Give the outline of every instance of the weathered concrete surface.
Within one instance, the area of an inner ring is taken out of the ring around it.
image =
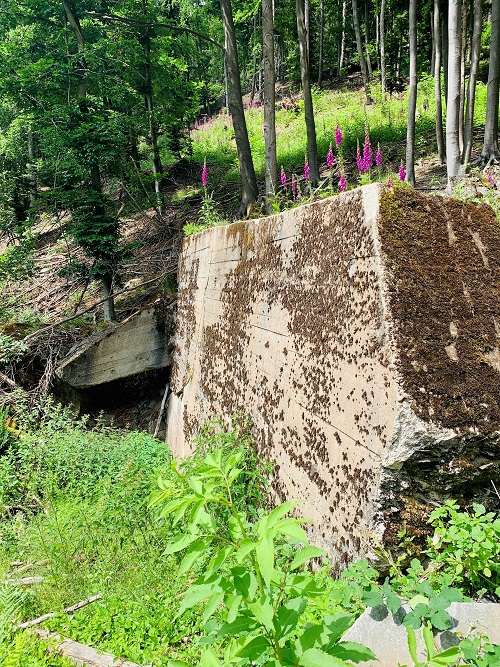
[[[342,641],[359,642],[372,649],[378,659],[377,667],[394,667],[413,664],[408,650],[407,633],[401,620],[404,615],[399,613],[393,616],[383,604],[371,609],[367,609],[343,637]],[[439,652],[458,644],[463,636],[488,636],[492,643],[500,643],[500,605],[491,603],[459,603],[453,602],[447,610],[452,620],[452,628],[436,634],[434,640],[435,650]],[[417,654],[422,663],[427,662],[426,650],[421,631],[417,630]]]
[[[172,339],[174,316],[172,308],[165,308],[161,299],[154,306],[143,310],[123,324],[114,325],[83,341],[73,348],[56,369],[56,373],[59,378],[74,388],[85,388],[102,384],[118,379],[124,378],[151,370],[170,366],[173,347]]]
[[[259,221],[241,222],[196,234],[185,241],[179,272],[178,315],[167,438],[176,455],[188,454],[193,437],[205,418],[218,414],[224,419],[241,410],[250,416],[261,455],[277,463],[274,490],[278,499],[306,499],[299,512],[312,520],[310,539],[326,548],[339,565],[367,551],[374,538],[391,543],[404,522],[411,536],[423,530],[431,503],[450,496],[467,495],[491,504],[490,481],[499,477],[500,421],[500,307],[500,228],[490,207],[431,197],[404,188],[384,189],[375,184]]]

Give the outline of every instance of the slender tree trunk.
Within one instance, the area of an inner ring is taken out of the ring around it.
[[[372,104],[371,94],[369,80],[367,68],[363,52],[363,47],[360,26],[357,0],[352,0],[353,22],[355,31],[357,48],[363,82],[366,96],[366,102],[368,105]]]
[[[240,209],[242,214],[246,211],[248,204],[258,199],[258,190],[243,106],[236,40],[231,4],[231,0],[220,0],[225,43],[225,59],[227,75],[228,105],[232,118],[242,183],[242,205]]]
[[[381,87],[383,96],[387,92],[386,69],[385,46],[385,10],[386,0],[381,0],[380,13],[380,56],[381,78]]]
[[[319,5],[320,13],[319,38],[319,46],[318,69],[318,75],[317,82],[318,86],[321,85],[323,65],[323,58],[324,36],[324,0],[320,0],[320,7]]]
[[[347,1],[343,0],[342,5],[342,18],[341,39],[340,52],[338,66],[338,77],[342,76],[341,75],[341,71],[344,65],[345,50],[346,36],[346,29],[345,31],[346,23]]]
[[[152,157],[152,163],[155,195],[157,210],[161,219],[164,213],[164,201],[161,189],[162,174],[163,170],[158,145],[158,136],[154,108],[152,83],[151,72],[151,42],[149,34],[146,33],[141,40],[144,56],[145,98],[145,102],[148,115],[149,132]],[[145,14],[145,7],[143,2],[143,10]]]
[[[452,190],[454,181],[460,172],[461,158],[459,143],[459,123],[460,91],[461,83],[460,76],[461,34],[460,24],[461,16],[461,0],[449,0],[448,23],[448,42],[449,46],[448,65],[448,91],[446,125],[446,149],[447,161],[448,191]]]
[[[435,61],[434,88],[436,115],[436,137],[438,153],[441,164],[445,164],[445,146],[443,130],[443,117],[442,102],[441,79],[441,51],[440,16],[440,0],[434,0],[433,14],[435,55]]]
[[[310,0],[303,0],[304,6],[304,22],[306,35],[307,53],[308,60],[310,68]]]
[[[499,90],[500,62],[500,0],[492,0],[491,19],[492,28],[491,34],[490,57],[488,79],[487,100],[486,119],[484,141],[481,156],[481,163],[487,167],[498,160],[500,156],[498,141]]]
[[[464,119],[465,97],[465,61],[466,49],[467,27],[467,0],[462,0],[461,21],[461,35],[460,58],[460,93],[459,116],[459,141],[460,153],[462,156],[464,149]]]
[[[27,135],[28,160],[29,162],[28,166],[29,196],[29,204],[31,211],[31,216],[34,217],[34,208],[36,204],[37,196],[37,175],[35,163],[36,163],[36,159],[35,140],[32,127],[32,122],[30,119]]]
[[[307,138],[308,154],[308,160],[310,171],[310,181],[312,186],[316,187],[319,181],[319,175],[317,151],[315,123],[312,98],[306,30],[304,18],[304,9],[303,0],[296,0],[297,25],[300,53],[300,60],[301,78],[304,100],[304,107]]]
[[[364,6],[365,14],[365,43],[366,61],[368,76],[370,80],[372,77],[372,68],[370,55],[369,50],[370,33],[369,32],[369,19],[368,4],[367,0],[365,0]]]
[[[75,14],[73,8],[68,0],[63,0],[63,5],[67,19],[74,30],[77,42],[79,55],[78,74],[78,94],[80,98],[86,98],[87,94],[86,78],[87,66],[85,56],[85,41],[79,20]],[[112,292],[112,287],[113,277],[110,271],[101,276],[101,282],[105,301],[103,305],[104,321],[110,321],[115,319],[114,298]],[[97,193],[102,194],[102,185],[99,164],[95,161],[90,168],[90,176],[92,189]],[[102,206],[95,206],[93,212],[97,216],[105,216],[105,211]]]
[[[436,48],[435,39],[436,41],[435,35],[433,13],[430,13],[431,41],[431,51],[430,74],[431,77],[435,77],[435,56]]]
[[[473,8],[473,22],[471,52],[471,61],[467,95],[466,116],[464,130],[464,144],[463,161],[466,170],[471,158],[473,141],[473,127],[475,100],[475,95],[479,63],[481,47],[482,19],[482,2],[475,1]]]
[[[415,172],[414,168],[415,154],[415,130],[416,112],[417,90],[417,0],[410,0],[409,5],[409,60],[410,64],[409,77],[410,86],[409,91],[408,120],[406,148],[406,180],[415,188]]]
[[[254,39],[253,47],[253,51],[252,76],[251,93],[250,97],[252,104],[255,96],[256,86],[256,80],[257,54],[257,45],[255,42],[255,37],[257,33],[257,18],[258,12],[256,11],[254,15],[253,24],[253,41]]]
[[[448,65],[449,55],[448,32],[448,5],[447,0],[444,0],[442,11],[442,48],[443,68],[444,90],[444,97],[446,104],[448,99]]]
[[[376,45],[376,63],[377,69],[379,72],[381,68],[380,61],[380,41],[379,43],[380,28],[379,24],[380,20],[380,14],[376,12],[375,19],[375,23]]]
[[[265,181],[266,185],[266,197],[272,196],[276,192],[277,176],[276,136],[275,119],[275,74],[274,51],[274,29],[272,0],[262,0],[263,57],[264,69],[264,132],[266,163]]]

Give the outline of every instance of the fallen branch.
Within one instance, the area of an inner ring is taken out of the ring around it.
[[[22,623],[15,627],[15,630],[19,630],[34,626],[40,624],[49,619],[55,616],[55,612],[50,612],[35,619]],[[102,598],[102,594],[98,594],[83,601],[76,603],[68,608],[64,609],[62,613],[70,614]]]
[[[18,386],[13,380],[3,373],[0,372],[0,381],[8,386],[12,389],[18,389]]]
[[[30,585],[40,583],[45,579],[41,576],[34,576],[32,577],[27,577],[16,579],[7,579],[8,582],[13,584],[16,585]]]
[[[120,659],[109,653],[101,652],[91,647],[63,637],[57,634],[41,629],[35,629],[34,631],[42,640],[54,640],[56,643],[56,649],[59,654],[70,659],[75,665],[90,667],[141,667],[135,663]]]
[[[171,384],[167,383],[164,394],[162,400],[159,413],[157,420],[153,437],[156,438],[158,434],[160,427],[165,407],[166,400],[168,396],[170,385]]]

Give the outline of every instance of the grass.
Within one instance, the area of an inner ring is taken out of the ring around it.
[[[368,124],[373,145],[380,143],[386,159],[394,166],[404,159],[407,122],[407,95],[382,97],[379,85],[373,85],[374,105],[366,106],[363,92],[349,89],[323,90],[315,88],[313,95],[319,160],[324,163],[330,142],[334,142],[334,134],[336,123],[342,128],[344,139],[343,145],[345,156],[354,158],[357,140],[363,144],[365,123]],[[224,112],[220,112],[192,132],[194,160],[202,164],[205,158],[210,166],[210,177],[211,183],[224,179],[228,181],[238,180],[239,176],[235,143],[231,120]],[[287,173],[301,173],[307,147],[303,111],[303,104],[300,99],[298,108],[278,108],[276,115],[278,164],[283,165]],[[435,151],[434,143],[435,111],[432,78],[426,78],[419,83],[417,110],[416,141],[420,154]],[[260,106],[246,109],[246,118],[256,173],[262,177],[265,170],[265,157],[263,127],[263,110]],[[480,125],[485,123],[486,85],[479,83],[476,91],[475,124]]]

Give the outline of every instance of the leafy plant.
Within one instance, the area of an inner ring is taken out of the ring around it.
[[[480,597],[487,592],[493,592],[500,596],[500,519],[495,513],[486,511],[483,505],[474,503],[471,512],[460,511],[459,505],[449,499],[444,505],[435,509],[430,515],[429,520],[435,530],[426,553],[453,584],[468,594]]]
[[[369,649],[359,644],[339,641],[355,619],[355,615],[344,612],[328,615],[318,624],[304,623],[302,613],[315,597],[325,592],[315,584],[314,576],[303,569],[310,560],[322,555],[322,549],[308,545],[307,537],[301,525],[305,521],[287,516],[296,505],[287,501],[268,513],[264,513],[255,521],[235,504],[232,491],[236,481],[243,473],[242,452],[226,453],[219,449],[206,455],[201,462],[185,476],[174,466],[177,476],[175,481],[158,479],[159,488],[151,496],[150,506],[160,507],[160,517],[170,516],[173,530],[184,521],[186,527],[168,542],[166,554],[185,552],[179,567],[179,576],[189,572],[201,564],[203,572],[189,587],[178,611],[178,616],[205,601],[202,623],[205,627],[205,635],[198,641],[203,648],[200,666],[231,664],[300,665],[310,667],[326,664],[345,665],[347,660],[358,662],[376,658]],[[228,520],[224,531],[220,530],[214,516],[216,507],[227,509]],[[176,660],[174,667],[187,664]],[[223,653],[223,664],[218,657]],[[290,553],[290,543],[295,547]]]

